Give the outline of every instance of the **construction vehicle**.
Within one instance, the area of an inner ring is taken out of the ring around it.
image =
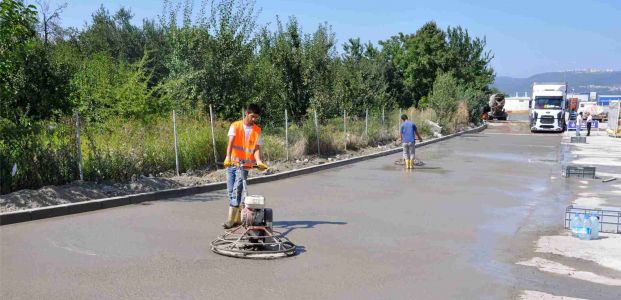
[[[567,83],[533,83],[532,90],[533,88],[529,117],[531,132],[541,131],[556,132],[562,132],[566,130],[567,126],[565,114]]]
[[[505,98],[504,94],[492,94],[489,99],[489,104],[488,102],[489,110],[487,117],[488,120],[495,120],[493,119],[502,120],[507,120],[508,115],[504,108],[505,104]]]
[[[585,117],[588,113],[592,116],[593,120],[596,120],[602,122],[606,120],[607,118],[607,113],[608,107],[606,106],[602,106],[598,105],[598,103],[594,101],[590,101],[588,102],[584,102],[580,103],[578,110],[577,108],[578,113],[582,112]]]

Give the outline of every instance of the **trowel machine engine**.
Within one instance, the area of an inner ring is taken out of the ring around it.
[[[259,226],[268,228],[272,230],[273,217],[273,213],[271,208],[265,208],[265,197],[258,195],[250,195],[245,197],[245,206],[241,213],[241,220],[242,226],[250,228]]]

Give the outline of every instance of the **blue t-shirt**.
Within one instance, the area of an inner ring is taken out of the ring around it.
[[[400,129],[402,136],[403,136],[402,141],[403,143],[407,143],[414,142],[415,140],[415,132],[417,129],[416,125],[412,122],[408,120],[406,120],[401,124]]]

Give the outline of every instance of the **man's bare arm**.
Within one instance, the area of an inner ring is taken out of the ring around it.
[[[254,153],[254,157],[257,163],[257,164],[262,163],[262,161],[260,151],[260,145],[256,145],[255,151]]]
[[[229,136],[227,148],[226,155],[226,157],[230,159],[232,151],[232,147],[233,143],[235,137],[233,136]]]

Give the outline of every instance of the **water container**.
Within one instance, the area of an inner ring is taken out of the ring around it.
[[[598,239],[599,237],[600,225],[599,221],[599,217],[591,214],[589,219],[591,224],[591,239]]]
[[[586,214],[588,215],[585,215],[583,223],[583,230],[582,230],[580,235],[579,238],[583,240],[590,240],[592,237],[592,224],[590,219],[590,215]]]
[[[577,237],[579,237],[583,228],[583,219],[582,214],[574,214],[572,217],[571,221],[571,225],[570,229],[573,235]]]

